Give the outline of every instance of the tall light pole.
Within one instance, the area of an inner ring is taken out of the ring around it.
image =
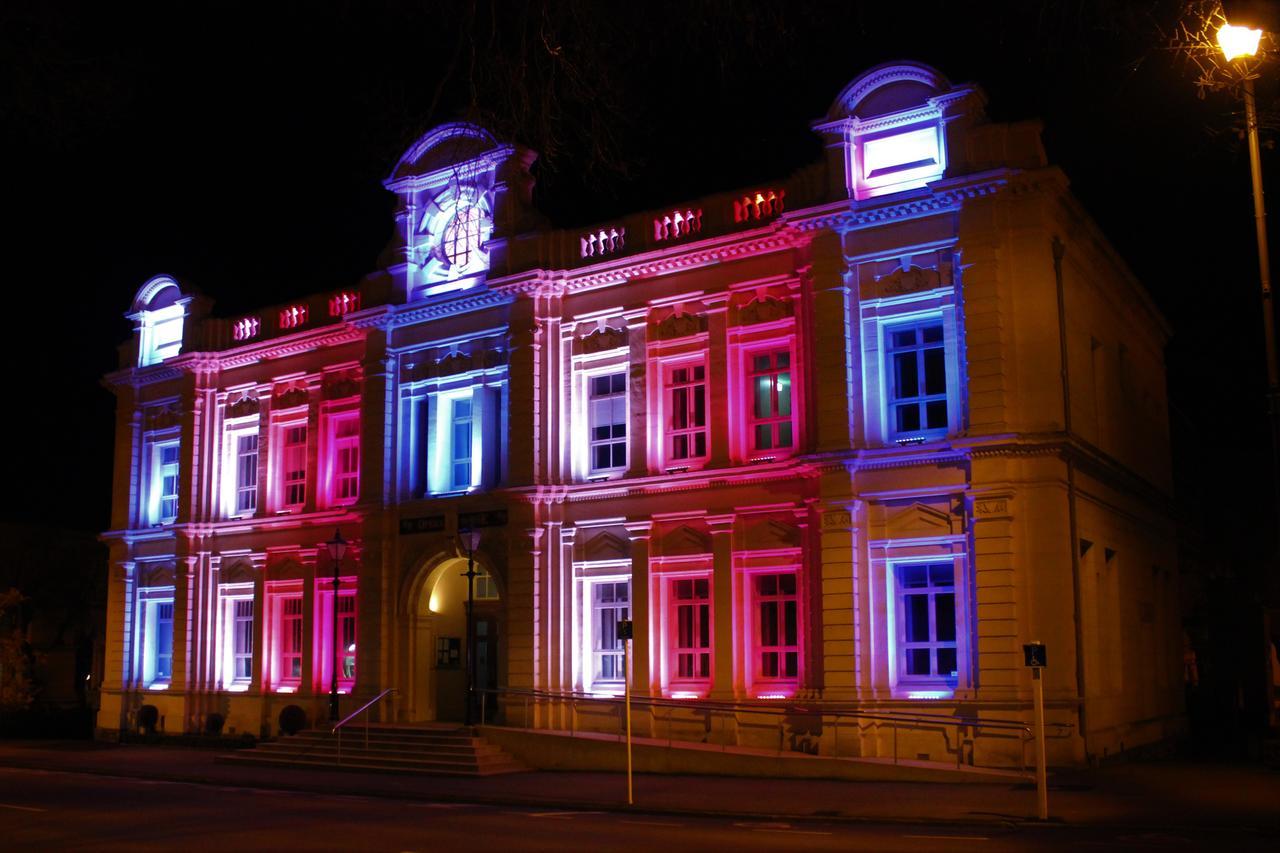
[[[459,538],[467,554],[467,571],[463,575],[468,579],[468,587],[466,609],[466,619],[467,643],[465,715],[465,726],[473,726],[473,700],[476,680],[475,673],[474,589],[474,580],[477,574],[474,567],[474,553],[480,542],[480,532],[468,529],[459,532]]]
[[[333,655],[331,675],[329,712],[330,720],[335,723],[339,720],[338,675],[340,639],[338,621],[338,601],[340,580],[339,576],[341,561],[348,544],[337,527],[334,538],[325,543],[333,565],[331,616],[331,628],[333,635]]]
[[[1243,61],[1237,66],[1242,77],[1251,175],[1254,213],[1264,325],[1265,354],[1267,363],[1269,417],[1271,422],[1273,508],[1277,515],[1276,534],[1280,537],[1280,367],[1277,363],[1275,316],[1271,283],[1256,104],[1252,70]],[[1218,30],[1217,39],[1226,59],[1234,65],[1237,61],[1249,59],[1256,55],[1262,30],[1227,23]]]

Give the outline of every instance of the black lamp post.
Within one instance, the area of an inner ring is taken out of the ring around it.
[[[466,609],[467,623],[466,627],[467,633],[467,669],[465,707],[465,725],[469,726],[473,725],[473,700],[475,688],[475,642],[474,619],[474,580],[477,574],[474,568],[474,552],[480,542],[480,532],[471,530],[459,531],[459,538],[467,553],[467,571],[462,575],[468,579],[468,588]]]
[[[338,681],[339,649],[340,642],[338,620],[339,572],[342,558],[348,545],[339,529],[335,529],[335,535],[333,539],[325,543],[333,563],[332,596],[332,608],[333,656],[331,676],[329,713],[331,721],[336,723],[339,719]]]

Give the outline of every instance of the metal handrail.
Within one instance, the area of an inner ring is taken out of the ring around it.
[[[337,763],[341,764],[342,729],[354,719],[390,694],[399,692],[397,688],[387,688],[381,692],[358,709],[336,724],[330,732],[337,735]],[[365,722],[365,748],[368,749],[369,729],[369,719],[366,715]]]
[[[668,699],[660,697],[638,697],[632,694],[631,704],[656,708],[661,707],[709,713],[744,713],[783,716],[806,715],[828,715],[836,718],[834,725],[838,733],[840,717],[892,724],[894,739],[894,762],[897,762],[897,730],[900,725],[915,728],[941,725],[1018,732],[1025,743],[1032,735],[1032,725],[1016,720],[915,712],[869,711],[817,701],[809,703],[781,702],[730,702],[690,699]],[[477,693],[522,696],[526,699],[526,722],[528,700],[568,701],[576,707],[578,701],[621,705],[623,697],[571,691],[552,691],[524,688],[477,688]],[[1055,730],[1054,737],[1066,737],[1075,729],[1074,724],[1053,722],[1048,724]],[[962,749],[957,749],[957,764],[962,756]],[[572,735],[574,709],[570,721]],[[781,749],[781,722],[779,720]]]

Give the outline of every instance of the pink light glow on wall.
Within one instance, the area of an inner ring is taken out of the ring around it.
[[[654,219],[654,239],[659,242],[699,233],[702,226],[702,209],[693,209],[675,210],[670,213]]]
[[[778,215],[784,211],[785,190],[776,190],[770,189],[747,194],[740,199],[734,199],[734,221],[739,223],[770,218]]]
[[[625,247],[625,239],[626,231],[625,227],[614,227],[590,232],[580,238],[580,256],[585,258],[617,253]]]
[[[233,325],[233,339],[237,341],[243,341],[251,339],[259,333],[260,329],[260,321],[258,317],[250,316],[236,321]]]

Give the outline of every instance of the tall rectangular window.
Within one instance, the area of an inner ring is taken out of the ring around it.
[[[669,407],[667,421],[667,462],[704,458],[707,454],[706,367],[702,364],[671,367],[667,373],[667,402]]]
[[[257,507],[258,465],[258,436],[256,432],[238,434],[235,438],[236,489],[235,510],[237,514],[253,513]]]
[[[173,620],[174,606],[172,601],[160,602],[155,605],[155,642],[154,646],[155,660],[155,681],[168,682],[172,676]]]
[[[955,684],[958,672],[957,647],[957,618],[954,565],[949,562],[934,564],[901,564],[894,567],[896,596],[897,644],[897,662],[900,681]]]
[[[591,603],[592,685],[596,686],[623,683],[625,677],[624,666],[624,641],[617,639],[617,626],[620,621],[629,619],[629,602],[630,582],[626,580],[597,582],[591,584]]]
[[[886,360],[889,373],[889,407],[891,432],[898,440],[947,431],[948,425],[947,377],[943,326],[940,319],[906,326],[886,328]]]
[[[154,523],[167,524],[175,521],[178,515],[180,444],[176,441],[155,444],[153,453],[151,487],[154,497],[152,501]]]
[[[336,503],[351,503],[358,499],[359,491],[360,453],[359,440],[359,421],[355,413],[335,418],[333,423],[332,454],[332,494]]]
[[[232,636],[232,657],[233,661],[232,678],[233,682],[247,682],[252,678],[254,624],[252,599],[237,599],[232,602],[233,613]]]
[[[595,473],[625,469],[627,464],[627,375],[625,371],[593,376],[588,379],[588,413],[590,472]]]
[[[670,581],[671,614],[674,620],[674,632],[672,652],[674,679],[682,681],[701,681],[711,678],[711,616],[710,583],[708,577],[696,578],[677,578]]]
[[[472,454],[473,406],[471,396],[451,399],[450,426],[451,441],[450,448],[451,487],[456,490],[469,488],[472,484]]]
[[[298,683],[302,677],[304,628],[303,617],[303,600],[300,595],[282,599],[281,620],[281,676],[284,681]]]
[[[749,375],[751,399],[751,451],[761,451],[792,448],[793,442],[791,353],[789,349],[750,353],[749,358]]]
[[[303,507],[306,499],[307,453],[307,426],[303,424],[282,426],[281,432],[280,465],[280,497],[282,508],[291,509]]]
[[[795,572],[756,574],[753,578],[758,632],[756,638],[756,677],[765,680],[793,679],[797,677],[799,660],[797,576]]]

